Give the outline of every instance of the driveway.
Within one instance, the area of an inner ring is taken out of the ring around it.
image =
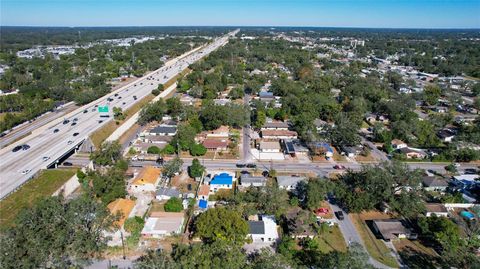
[[[341,208],[334,204],[329,203],[331,208],[334,212],[338,211],[342,211],[344,215],[344,220],[337,220],[340,229],[342,233],[347,244],[348,245],[354,242],[358,243],[363,246],[366,251],[363,241],[357,231],[348,214],[341,209]],[[374,259],[369,255],[369,260],[370,264],[377,268],[388,269],[392,268],[381,263]]]

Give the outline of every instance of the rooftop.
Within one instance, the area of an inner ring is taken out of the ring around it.
[[[121,217],[116,223],[119,227],[123,226],[124,223],[127,218],[135,205],[135,201],[128,199],[120,198],[113,201],[107,205],[107,207],[112,214],[117,214],[117,212],[119,212],[123,215]]]
[[[281,186],[289,186],[296,185],[297,183],[306,179],[305,177],[286,176],[278,176],[277,179],[278,185]]]
[[[377,220],[373,220],[380,233],[384,239],[388,240],[397,238],[399,234],[407,234],[410,232],[409,231],[399,220],[395,219],[381,219]]]
[[[147,166],[139,173],[133,182],[133,186],[134,185],[155,184],[161,174],[161,170],[158,168],[151,166]]]
[[[213,179],[210,181],[210,185],[231,185],[233,180],[232,176],[226,173],[220,173],[222,174],[215,175]]]

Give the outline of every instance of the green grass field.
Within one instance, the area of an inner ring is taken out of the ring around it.
[[[13,223],[17,215],[22,209],[30,207],[37,201],[43,197],[46,197],[51,195],[76,173],[76,169],[59,169],[55,170],[44,170],[40,172],[39,176],[31,180],[24,185],[17,191],[0,202],[0,230],[10,227]]]

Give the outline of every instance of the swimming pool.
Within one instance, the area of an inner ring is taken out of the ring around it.
[[[470,213],[472,212],[464,211],[463,211],[459,214],[463,217],[469,220],[473,219],[475,217],[474,214]]]

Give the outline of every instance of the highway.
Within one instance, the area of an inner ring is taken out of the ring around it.
[[[113,119],[111,111],[113,107],[120,107],[124,112],[138,101],[150,94],[152,90],[157,88],[158,84],[166,82],[180,73],[192,64],[228,42],[229,37],[233,36],[239,31],[237,30],[218,38],[207,45],[189,54],[171,61],[166,65],[125,86],[118,89],[105,96],[86,105],[70,113],[63,118],[59,118],[41,127],[25,138],[0,150],[0,198],[3,198],[34,176],[39,170],[44,169],[80,144],[93,132]],[[101,106],[109,106],[110,118],[100,118],[100,113],[96,111]],[[25,150],[21,149],[15,153],[11,150],[18,145],[27,145],[31,147]]]

